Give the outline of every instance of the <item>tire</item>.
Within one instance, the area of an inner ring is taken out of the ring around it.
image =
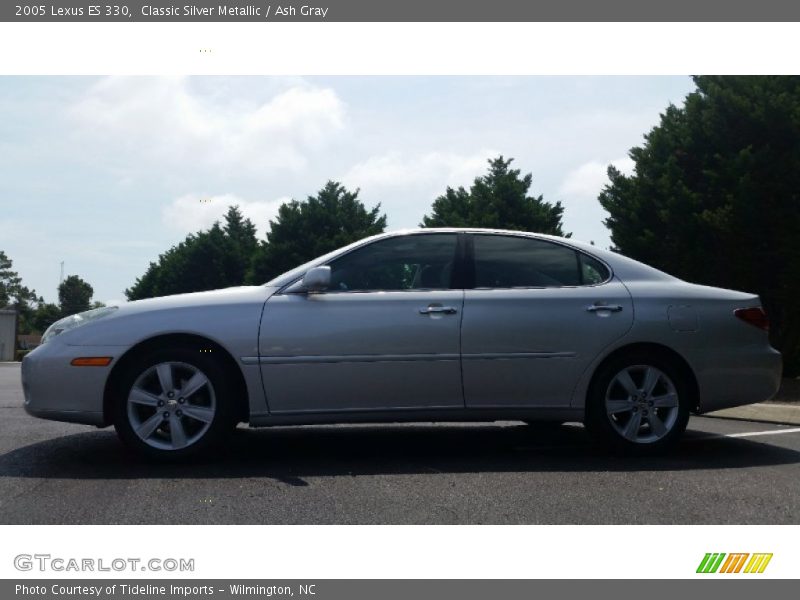
[[[672,358],[655,353],[635,352],[615,357],[601,366],[593,380],[587,399],[586,428],[604,444],[627,453],[644,455],[662,452],[674,446],[685,431],[693,401],[688,378]]]
[[[220,442],[235,426],[234,405],[230,390],[234,389],[225,370],[211,357],[190,345],[156,350],[136,359],[126,370],[120,379],[114,401],[112,419],[118,435],[126,446],[143,457],[162,461],[182,460],[204,454]]]

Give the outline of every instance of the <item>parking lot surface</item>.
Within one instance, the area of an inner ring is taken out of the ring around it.
[[[579,424],[569,424],[553,429],[529,427],[520,423],[326,426],[255,429],[240,428],[214,458],[183,466],[142,463],[123,449],[113,430],[32,419],[23,411],[18,364],[0,364],[0,524],[220,524],[237,523],[292,524],[414,523],[571,524],[800,524],[800,427],[694,416],[678,449],[667,456],[636,458],[617,456],[595,447]]]

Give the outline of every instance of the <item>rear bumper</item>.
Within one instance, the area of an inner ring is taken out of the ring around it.
[[[780,388],[782,372],[782,358],[780,353],[772,348],[760,346],[718,350],[700,357],[696,357],[691,362],[695,365],[699,391],[699,412],[702,413],[727,408],[766,401],[773,397]]]
[[[119,346],[70,346],[54,340],[39,347],[24,357],[21,368],[21,374],[25,411],[32,416],[45,419],[94,425],[104,425],[103,402],[106,380],[116,359],[125,349]],[[69,364],[73,358],[87,356],[110,356],[115,358],[108,367],[74,367]]]

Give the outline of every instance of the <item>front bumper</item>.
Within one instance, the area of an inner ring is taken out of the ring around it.
[[[57,338],[39,347],[24,357],[21,369],[22,384],[24,395],[24,407],[27,413],[38,418],[101,426],[106,424],[104,417],[103,404],[105,385],[112,368],[118,357],[122,355],[126,348],[118,346],[72,346],[58,342]],[[76,367],[69,364],[73,358],[91,356],[109,356],[114,358],[108,367]]]

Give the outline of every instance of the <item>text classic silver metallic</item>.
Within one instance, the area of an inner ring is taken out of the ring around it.
[[[135,450],[153,457],[178,458],[209,449],[240,421],[254,426],[346,422],[511,420],[560,422],[580,421],[605,442],[640,453],[668,447],[683,433],[690,414],[766,400],[779,389],[782,356],[768,344],[768,322],[756,295],[687,283],[629,258],[569,239],[519,232],[471,229],[428,229],[383,234],[354,243],[287,272],[264,285],[154,298],[90,311],[58,321],[46,331],[43,344],[23,359],[22,374],[26,411],[36,417],[105,426],[113,424],[122,440]]]

